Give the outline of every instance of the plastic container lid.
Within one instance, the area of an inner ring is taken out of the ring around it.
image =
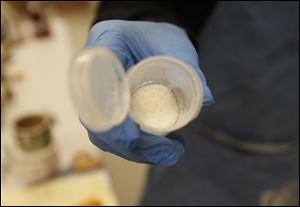
[[[73,58],[71,69],[71,89],[73,98],[81,120],[84,125],[90,129],[96,131],[106,131],[119,124],[124,120],[129,110],[129,101],[130,93],[125,71],[119,59],[109,50],[102,48],[89,48],[83,50]]]

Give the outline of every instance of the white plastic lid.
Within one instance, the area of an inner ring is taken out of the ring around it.
[[[114,53],[104,48],[87,48],[89,49],[84,49],[74,57],[71,67],[71,88],[73,99],[81,120],[85,126],[94,131],[106,131],[119,124],[125,119],[129,109],[129,99],[130,95],[128,83],[127,83],[125,71],[121,63]]]

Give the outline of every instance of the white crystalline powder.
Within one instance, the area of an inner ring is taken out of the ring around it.
[[[160,130],[173,126],[176,122],[179,114],[179,107],[177,103],[175,95],[171,91],[170,89],[160,84],[150,84],[142,87],[138,89],[132,94],[131,99],[131,104],[130,108],[131,110],[131,114],[135,119],[138,122],[142,125]]]

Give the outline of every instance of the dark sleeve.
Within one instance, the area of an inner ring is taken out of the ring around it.
[[[200,31],[206,20],[209,15],[214,7],[215,3],[214,1],[203,1],[199,2],[195,1],[160,1],[104,1],[99,4],[97,11],[97,15],[93,24],[104,20],[119,19],[137,21],[151,21],[172,23],[185,29],[194,44],[197,45],[195,39],[196,34]]]

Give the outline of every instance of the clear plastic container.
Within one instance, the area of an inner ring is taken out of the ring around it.
[[[199,113],[202,106],[203,98],[203,92],[201,80],[196,72],[188,65],[174,58],[165,56],[154,56],[143,60],[129,69],[127,75],[122,65],[116,56],[109,50],[97,48],[85,49],[75,56],[72,62],[71,71],[71,87],[73,98],[81,120],[85,126],[94,131],[106,131],[119,124],[129,115],[139,124],[142,130],[154,134],[160,135],[165,134],[183,127],[195,118]],[[132,115],[130,111],[130,95],[137,89],[146,84],[162,84],[172,91],[176,98],[179,108],[179,115],[174,125],[168,128],[163,129],[146,126],[138,122]]]
[[[70,82],[71,80],[71,90],[74,102],[79,114],[81,121],[90,129],[96,131],[105,131],[121,123],[127,115],[129,107],[129,99],[130,95],[127,80],[124,69],[117,57],[113,53],[108,50],[90,48],[92,49],[85,49],[79,52],[73,59],[71,67]]]

